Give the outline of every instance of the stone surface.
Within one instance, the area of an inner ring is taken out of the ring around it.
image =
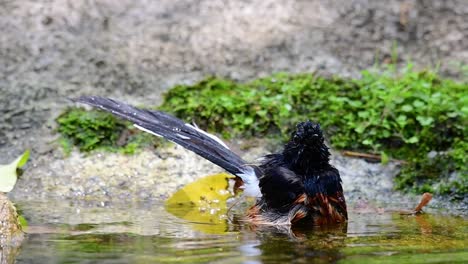
[[[0,193],[0,247],[6,246],[15,245],[19,244],[23,237],[22,229],[18,219],[18,215],[14,206],[9,200],[6,194]]]
[[[125,155],[114,153],[96,153],[88,155],[74,151],[69,157],[49,159],[42,164],[31,166],[19,180],[15,189],[11,194],[15,199],[24,200],[34,200],[40,198],[56,198],[60,199],[67,198],[105,201],[116,200],[132,200],[165,199],[172,193],[184,185],[200,177],[221,171],[216,166],[177,145],[171,145],[153,152],[147,149],[135,155]]]
[[[0,193],[0,264],[5,264],[14,263],[15,257],[19,252],[19,248],[24,238],[24,234],[21,227],[19,223],[18,217],[16,209],[5,194]]]

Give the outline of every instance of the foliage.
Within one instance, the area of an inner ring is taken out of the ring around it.
[[[422,155],[410,159],[410,165],[403,167],[401,172],[396,181],[396,185],[398,189],[405,189],[410,188],[417,192],[429,192],[436,191],[441,194],[446,194],[455,199],[463,199],[468,192],[468,172],[466,155],[468,148],[468,143],[458,140],[449,151],[438,153],[433,157],[429,157]]]
[[[62,136],[60,142],[64,148],[65,152],[69,152],[72,145],[78,146],[81,151],[89,151],[97,149],[102,149],[112,151],[119,151],[123,153],[130,154],[134,153],[139,149],[146,146],[155,146],[159,144],[158,138],[133,128],[129,123],[116,118],[112,114],[96,110],[87,111],[81,108],[69,108],[56,119],[58,126],[58,131]]]
[[[309,119],[320,122],[325,129],[333,146],[337,148],[376,152],[383,152],[385,156],[408,160],[409,164],[402,171],[397,180],[397,188],[418,191],[429,191],[455,195],[452,197],[462,197],[466,192],[466,161],[463,153],[467,152],[467,147],[463,140],[466,134],[468,106],[467,84],[441,78],[435,73],[428,70],[420,72],[414,71],[411,64],[398,73],[392,65],[382,72],[375,69],[362,72],[362,78],[354,80],[341,79],[336,77],[326,78],[310,74],[293,75],[281,73],[247,83],[237,83],[225,79],[210,77],[192,86],[182,85],[175,87],[168,92],[161,108],[189,121],[193,121],[205,129],[222,133],[225,137],[240,136],[263,136],[276,134],[286,139],[297,122]],[[435,159],[429,160],[426,155],[432,150],[439,154]],[[452,177],[456,170],[459,176]]]
[[[290,132],[297,122],[304,119],[304,115],[309,109],[314,109],[315,114],[322,114],[318,110],[323,107],[329,95],[339,91],[341,86],[352,89],[354,85],[350,83],[345,83],[339,79],[329,80],[309,74],[291,75],[284,73],[280,73],[269,77],[256,80],[246,84],[241,84],[225,79],[210,77],[192,86],[180,85],[173,88],[166,94],[164,103],[161,107],[162,110],[169,111],[182,118],[190,118],[200,126],[212,131],[218,131],[228,138],[234,136],[256,136],[271,135],[271,132],[280,132],[283,136]],[[327,89],[328,95],[322,92]],[[313,119],[321,119],[317,116]]]

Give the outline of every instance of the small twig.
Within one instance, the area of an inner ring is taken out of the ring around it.
[[[376,161],[381,161],[382,157],[381,155],[375,154],[358,152],[350,151],[344,150],[346,151],[342,151],[342,154],[346,156],[360,158],[368,159]],[[407,162],[403,160],[394,159],[390,159],[391,161],[396,162],[403,164],[406,164]]]
[[[368,153],[364,153],[351,151],[343,151],[342,154],[346,156],[362,158],[371,159],[378,161],[382,160],[381,159],[381,155],[372,154]]]

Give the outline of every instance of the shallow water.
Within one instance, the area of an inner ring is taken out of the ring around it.
[[[28,234],[16,256],[17,263],[172,263],[176,262],[189,263],[312,263],[385,263],[389,262],[408,263],[445,263],[468,262],[468,234],[467,219],[435,213],[413,216],[405,216],[395,212],[371,213],[350,212],[348,225],[326,228],[306,228],[296,229],[265,227],[261,228],[250,226],[236,220],[241,215],[234,215],[225,220],[193,222],[181,219],[167,212],[162,203],[136,203],[57,201],[48,201],[40,202],[18,202],[18,208],[29,221]]]

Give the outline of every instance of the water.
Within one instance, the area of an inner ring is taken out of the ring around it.
[[[309,228],[295,229],[267,227],[253,227],[235,220],[241,215],[231,216],[230,223],[226,220],[194,222],[183,220],[167,212],[162,203],[146,203],[53,201],[48,200],[43,202],[19,202],[18,206],[23,215],[29,220],[28,235],[17,254],[13,250],[17,263],[216,263],[393,263],[468,263],[467,242],[468,225],[467,219],[435,213],[413,216],[401,215],[397,212],[365,213],[350,212],[348,225],[325,228]]]

